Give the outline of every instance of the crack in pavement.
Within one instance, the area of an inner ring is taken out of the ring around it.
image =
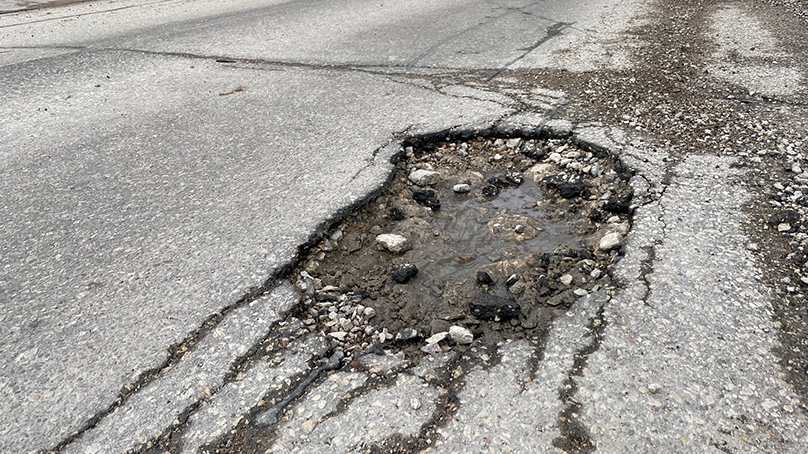
[[[281,282],[279,276],[287,271],[282,269],[272,275],[262,286],[250,289],[247,294],[235,303],[225,307],[217,313],[210,316],[195,330],[188,334],[178,343],[167,348],[168,356],[162,363],[155,367],[142,372],[137,379],[130,383],[124,385],[118,395],[109,406],[89,418],[80,428],[69,435],[52,448],[45,452],[60,452],[67,446],[79,439],[86,433],[94,428],[104,419],[126,403],[130,398],[147,385],[157,379],[174,366],[208,334],[222,322],[226,316],[235,310],[251,303],[279,286]]]
[[[250,369],[248,364],[257,357],[264,357],[282,352],[288,346],[287,344],[301,339],[306,335],[294,333],[303,328],[302,324],[293,317],[290,317],[280,323],[285,323],[291,319],[294,323],[288,324],[277,331],[272,329],[244,355],[233,362],[230,369],[224,376],[221,383],[212,389],[206,389],[200,398],[191,403],[178,414],[173,423],[167,426],[163,430],[131,451],[136,452],[148,452],[153,448],[160,448],[166,445],[170,445],[174,437],[181,437],[188,427],[188,423],[191,417],[222,390],[231,383],[238,380],[240,375]],[[286,343],[280,341],[288,339]]]
[[[518,12],[524,12],[523,10],[542,3],[542,1],[536,1],[524,6],[507,10],[506,12],[496,16],[448,36],[436,43],[420,54],[406,65],[406,71],[409,71],[422,60],[433,53],[442,46],[456,39],[481,27],[495,22],[502,18]]]
[[[566,29],[571,27],[575,23],[556,22],[556,23],[548,27],[546,35],[541,39],[532,45],[526,48],[524,53],[508,62],[500,68],[489,77],[485,79],[487,83],[498,76],[512,65],[525,57],[546,42],[562,33]]]
[[[341,366],[341,361],[344,356],[343,352],[337,351],[330,356],[325,364],[311,371],[287,394],[278,402],[266,411],[266,417],[270,424],[276,423],[280,415],[290,403],[303,395],[308,387],[325,372],[339,369]]]
[[[57,50],[99,52],[125,52],[155,56],[184,58],[194,60],[205,60],[227,65],[243,64],[285,68],[295,68],[319,71],[334,71],[362,73],[384,77],[390,82],[408,85],[456,99],[470,99],[478,101],[492,102],[504,107],[506,103],[497,101],[488,97],[478,97],[448,93],[440,89],[449,86],[468,86],[464,84],[445,84],[441,87],[430,87],[401,80],[400,77],[424,79],[434,82],[443,82],[442,76],[426,74],[413,74],[407,67],[399,66],[382,66],[374,64],[341,64],[311,63],[218,55],[208,55],[183,52],[162,51],[128,48],[76,46],[0,46],[0,50]],[[495,75],[488,77],[483,76],[489,69],[470,70],[462,68],[431,66],[427,68],[431,69],[449,71],[455,74],[466,75],[476,75],[485,81],[489,81],[506,70],[509,66],[529,53],[528,51],[520,57],[508,63],[497,71]],[[494,90],[490,91],[509,98],[516,104],[523,108],[527,107],[524,103],[514,96]],[[402,135],[406,133],[408,128],[393,135]],[[481,89],[473,87],[476,91]],[[381,70],[376,68],[385,68]]]
[[[157,0],[146,3],[141,3],[134,5],[129,5],[101,10],[54,17],[50,17],[45,19],[36,20],[5,25],[0,25],[0,29],[27,25],[44,22],[49,22],[86,16],[106,13],[129,9],[139,7],[149,6],[157,4],[172,2],[174,0]],[[23,12],[48,8],[50,5],[38,5],[33,8],[26,8],[21,10],[4,12],[0,12],[0,16],[7,15],[11,15]],[[53,7],[64,6],[57,3]]]
[[[588,329],[592,338],[591,343],[578,350],[574,355],[573,365],[562,382],[562,386],[558,391],[558,396],[564,406],[558,416],[558,429],[561,434],[553,440],[553,446],[567,453],[580,453],[587,454],[595,451],[596,447],[589,434],[589,430],[578,420],[578,412],[582,407],[582,403],[575,399],[575,395],[578,389],[576,378],[584,375],[584,370],[589,361],[589,357],[600,348],[606,326],[604,315],[605,303],[600,305],[595,316],[590,319]]]
[[[489,348],[483,345],[478,345],[460,355],[455,355],[442,367],[443,373],[431,380],[421,376],[423,380],[439,390],[439,394],[435,404],[435,410],[430,419],[425,422],[417,435],[403,436],[399,434],[394,434],[368,447],[367,452],[374,454],[383,454],[395,449],[401,452],[421,452],[435,446],[436,442],[440,439],[439,430],[451,422],[461,407],[460,393],[466,388],[468,372],[481,369],[489,370],[498,365],[501,358],[498,350]]]

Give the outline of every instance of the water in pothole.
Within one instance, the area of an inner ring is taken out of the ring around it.
[[[440,210],[433,213],[433,226],[445,238],[446,248],[444,255],[437,255],[433,252],[425,251],[412,255],[423,256],[420,278],[425,285],[433,285],[449,279],[456,280],[460,277],[473,276],[481,266],[534,253],[549,253],[559,246],[572,240],[576,237],[564,223],[554,219],[540,207],[543,200],[541,188],[530,180],[526,180],[518,187],[511,187],[501,190],[497,196],[492,198],[476,194],[445,195]]]

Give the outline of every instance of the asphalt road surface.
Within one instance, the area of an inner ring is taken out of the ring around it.
[[[802,158],[808,158],[807,24],[802,3],[593,0],[553,1],[245,1],[107,1],[97,3],[0,2],[0,53],[0,452],[399,452],[808,452],[805,303],[801,288],[799,197]],[[538,344],[525,340],[428,356],[415,365],[389,351],[337,362],[329,340],[300,329],[297,290],[285,278],[298,259],[298,247],[318,240],[330,225],[383,189],[404,138],[444,131],[473,132],[517,123],[537,128],[551,119],[569,121],[576,141],[617,154],[636,171],[633,228],[624,241],[624,258],[611,269],[617,288],[581,297]],[[769,216],[793,205],[798,218],[770,225]],[[276,357],[255,359],[265,349]]]

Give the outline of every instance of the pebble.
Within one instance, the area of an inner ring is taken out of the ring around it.
[[[454,325],[449,328],[448,334],[452,341],[458,344],[465,345],[473,343],[474,337],[472,332],[466,328]]]
[[[317,424],[314,420],[309,419],[304,422],[302,426],[304,430],[308,433],[310,433],[315,429]]]
[[[478,271],[476,277],[476,281],[481,285],[486,285],[491,286],[495,285],[495,282],[490,276],[487,272],[482,271]]]
[[[420,409],[421,405],[420,401],[416,398],[412,398],[410,402],[410,406],[413,410],[417,410]]]
[[[616,232],[609,232],[600,239],[599,245],[599,249],[603,251],[610,251],[614,249],[619,249],[622,244],[622,238],[620,234]]]
[[[409,177],[410,181],[417,185],[422,186],[431,186],[437,184],[440,176],[439,172],[429,170],[419,169],[410,173]]]
[[[457,184],[453,186],[453,192],[461,194],[470,192],[471,188],[469,184]]]
[[[403,264],[393,265],[391,269],[391,276],[394,281],[402,284],[407,282],[418,274],[419,270],[415,265],[407,263]]]
[[[330,336],[340,341],[344,341],[346,336],[348,335],[348,333],[343,331],[339,331],[335,332],[332,332],[328,334]]]
[[[600,277],[602,273],[603,272],[599,269],[595,269],[590,272],[590,276],[594,279],[596,279]]]
[[[395,234],[381,234],[376,237],[377,247],[381,250],[387,250],[394,253],[401,253],[410,249],[410,245],[408,239],[403,236]]]
[[[426,343],[430,344],[431,343],[437,343],[446,339],[449,334],[448,332],[439,332],[441,333],[437,333],[426,339]]]
[[[421,346],[421,351],[422,351],[429,354],[435,354],[440,353],[442,352],[442,348],[436,343],[429,343],[422,347]]]
[[[395,335],[396,340],[403,340],[405,341],[415,339],[421,337],[419,330],[413,327],[402,327],[399,331],[396,336]]]
[[[521,138],[512,138],[505,141],[507,147],[511,149],[518,147],[521,144],[522,140]]]
[[[584,296],[588,295],[589,292],[585,289],[581,288],[575,289],[573,293],[578,296]]]
[[[568,286],[572,283],[573,279],[573,276],[569,274],[565,274],[559,278],[559,280],[563,285]]]
[[[526,285],[522,282],[516,282],[516,283],[509,287],[508,286],[508,291],[513,294],[517,295],[523,293],[526,289]]]

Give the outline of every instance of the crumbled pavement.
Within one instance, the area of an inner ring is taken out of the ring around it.
[[[547,135],[534,124],[534,137],[484,138],[432,141],[414,138],[402,144],[401,155],[389,189],[328,232],[323,240],[313,247],[290,278],[303,296],[306,325],[332,340],[333,347],[348,354],[393,345],[414,360],[426,352],[440,352],[443,339],[469,345],[475,337],[490,346],[505,339],[541,336],[551,318],[563,313],[577,297],[611,285],[607,269],[618,258],[623,237],[630,228],[629,218],[634,201],[631,177],[624,164],[606,149],[613,143],[595,147],[592,138],[604,135],[603,128],[591,125],[575,129],[574,139]],[[455,191],[457,185],[468,185],[468,191]],[[468,133],[457,129],[453,134],[462,136]]]

